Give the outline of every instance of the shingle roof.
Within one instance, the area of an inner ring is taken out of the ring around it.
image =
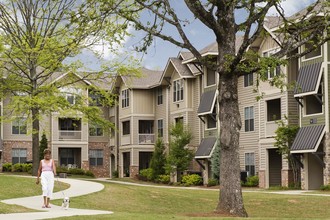
[[[130,88],[136,88],[138,89],[149,88],[156,85],[160,83],[160,80],[162,75],[162,71],[151,70],[143,67],[142,69],[141,67],[141,73],[142,73],[141,77],[134,77],[122,76],[122,78],[125,84]]]
[[[312,126],[304,127],[300,128],[292,145],[290,150],[292,154],[293,153],[312,152],[316,152],[319,145],[324,135],[325,131],[325,125],[315,125],[317,126]]]
[[[192,72],[190,70],[187,66],[186,64],[182,64],[182,60],[178,58],[170,58],[170,60],[173,65],[178,72],[182,77],[189,77],[193,76]]]
[[[276,16],[266,16],[264,22],[264,24],[267,28],[271,29],[277,27],[282,23],[282,19],[280,17]]]
[[[305,14],[311,13],[310,10],[312,8],[310,8],[313,4],[310,5],[300,11],[289,17],[289,19],[297,19],[301,17],[307,15]],[[316,13],[316,14],[320,12],[323,12],[325,10],[330,10],[325,7],[324,6],[324,5],[326,1],[327,0],[322,0],[314,7],[312,12]]]

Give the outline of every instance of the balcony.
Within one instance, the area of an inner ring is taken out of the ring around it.
[[[275,136],[275,132],[277,129],[278,128],[278,124],[274,121],[268,121],[270,122],[266,122],[266,137],[271,137]]]
[[[82,136],[82,132],[80,131],[63,130],[59,130],[59,140],[62,141],[80,141]]]
[[[155,142],[155,134],[139,134],[139,144],[154,144]]]

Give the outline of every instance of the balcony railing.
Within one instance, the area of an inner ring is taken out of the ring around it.
[[[139,144],[154,144],[155,142],[155,134],[139,134]]]
[[[271,137],[275,136],[275,131],[277,130],[278,126],[278,124],[274,121],[270,121],[266,122],[266,137]]]
[[[59,140],[62,141],[71,141],[69,140],[74,141],[81,140],[82,134],[82,132],[80,131],[61,130],[59,132]]]

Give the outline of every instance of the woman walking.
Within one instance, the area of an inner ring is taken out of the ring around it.
[[[39,178],[41,175],[41,181],[43,196],[44,203],[42,207],[43,208],[51,208],[50,204],[50,200],[52,197],[53,190],[54,186],[54,177],[56,174],[56,167],[54,162],[51,158],[51,152],[49,149],[45,149],[43,153],[44,155],[44,159],[40,161],[38,172],[38,174],[36,184],[39,184]]]

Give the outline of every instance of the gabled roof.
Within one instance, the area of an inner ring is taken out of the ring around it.
[[[141,67],[141,77],[121,76],[122,79],[125,85],[130,88],[137,89],[147,89],[151,88],[160,84],[160,80],[162,75],[162,71],[151,70],[143,67],[142,69]]]
[[[194,77],[194,76],[190,70],[187,65],[183,64],[182,65],[182,60],[178,58],[170,58],[170,62],[171,62],[175,69],[182,78],[187,78]]]

